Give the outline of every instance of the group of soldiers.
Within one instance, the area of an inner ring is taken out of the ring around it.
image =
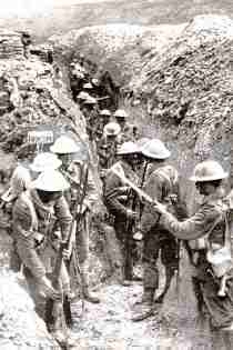
[[[107,225],[113,229],[119,242],[122,254],[122,262],[115,268],[121,271],[119,282],[126,287],[134,280],[135,246],[143,241],[142,257],[143,275],[143,292],[142,299],[136,303],[132,321],[139,321],[144,319],[158,311],[170,286],[172,278],[179,267],[179,254],[180,240],[196,242],[195,246],[187,248],[196,271],[193,277],[193,285],[197,298],[199,312],[209,311],[213,327],[228,329],[232,329],[233,315],[232,261],[227,249],[228,236],[226,232],[229,227],[229,213],[232,206],[232,194],[226,197],[223,187],[223,181],[228,175],[216,161],[205,161],[196,166],[192,180],[204,199],[198,210],[189,219],[186,207],[180,196],[180,177],[178,171],[167,163],[171,153],[160,139],[144,139],[137,141],[127,141],[120,144],[115,153],[116,161],[110,168],[106,169],[102,178],[102,199],[108,211]],[[72,317],[70,304],[77,296],[77,284],[72,277],[72,270],[79,276],[78,283],[82,285],[81,295],[86,300],[93,303],[101,303],[100,299],[90,293],[88,286],[88,271],[89,235],[91,214],[100,200],[91,169],[85,158],[83,144],[66,135],[61,135],[50,148],[50,152],[40,153],[26,165],[22,163],[17,166],[13,173],[9,190],[1,197],[5,204],[10,206],[12,215],[12,236],[11,267],[14,271],[22,271],[27,281],[38,311],[45,320],[49,330],[53,333],[58,341],[72,346],[72,341],[68,330],[72,325]],[[158,294],[160,272],[158,262],[159,255],[165,268],[166,274],[166,282],[162,294]]]
[[[69,133],[61,134],[47,152],[29,155],[20,160],[12,175],[9,188],[2,196],[2,208],[9,216],[10,225],[9,230],[12,240],[12,248],[10,256],[10,267],[16,272],[24,273],[38,312],[44,319],[48,328],[60,343],[70,348],[74,343],[69,331],[72,326],[72,316],[71,303],[78,297],[92,303],[101,303],[100,299],[90,291],[88,277],[90,267],[88,262],[90,233],[92,218],[99,213],[103,224],[100,228],[104,229],[108,240],[117,239],[122,258],[113,265],[118,277],[117,282],[126,287],[139,277],[135,274],[135,267],[139,262],[143,268],[143,296],[134,307],[132,321],[140,321],[158,312],[170,287],[172,279],[179,270],[180,246],[182,241],[195,271],[192,277],[193,286],[199,312],[203,314],[208,311],[213,329],[233,330],[233,283],[232,262],[230,250],[231,237],[230,233],[232,201],[232,193],[226,196],[224,182],[228,175],[217,161],[205,161],[198,164],[191,179],[204,199],[190,216],[181,194],[182,178],[175,168],[169,164],[170,151],[160,139],[138,138],[138,128],[128,122],[128,114],[121,108],[112,113],[109,109],[98,110],[98,100],[85,90],[76,97],[86,121],[88,136],[98,156],[98,167],[102,183],[101,194],[97,187],[89,157],[88,146]],[[165,286],[159,295],[160,272],[159,257],[165,268]],[[101,202],[107,210],[102,212]]]

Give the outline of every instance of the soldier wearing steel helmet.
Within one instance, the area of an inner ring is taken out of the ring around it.
[[[56,300],[62,297],[60,293],[53,288],[50,278],[51,273],[49,263],[51,255],[57,256],[58,252],[54,246],[61,243],[64,244],[68,241],[72,217],[69,210],[68,205],[62,193],[69,188],[69,184],[59,171],[50,169],[41,173],[37,179],[33,181],[29,190],[22,192],[16,201],[13,208],[13,237],[16,243],[17,251],[24,266],[23,271],[28,283],[30,292],[35,302],[37,310],[41,317],[45,318],[48,328],[54,335],[60,341],[65,339],[65,335],[62,331],[61,324],[55,319],[49,323],[44,312],[44,304],[43,300],[45,297],[52,300]],[[64,263],[62,261],[60,276],[64,300],[68,300],[70,291],[70,283],[68,274]],[[53,235],[54,221],[58,221],[61,229],[61,236],[58,242]],[[67,259],[70,253],[67,249],[63,249],[63,257]]]
[[[135,197],[130,188],[113,172],[116,171],[127,178],[131,180],[134,184],[138,185],[139,181],[138,177],[134,170],[139,160],[140,150],[136,144],[131,141],[122,144],[117,151],[117,154],[120,160],[114,164],[106,173],[104,191],[104,202],[109,212],[114,218],[114,228],[122,249],[123,260],[121,268],[121,282],[126,285],[132,277],[133,272],[132,269],[132,258],[131,261],[131,266],[127,266],[128,264],[126,259],[128,254],[127,239],[133,232],[127,232],[128,228],[128,223],[135,220],[137,217],[137,213],[132,210],[132,199]]]
[[[159,224],[159,216],[152,212],[149,204],[145,203],[142,211],[140,227],[140,232],[137,232],[133,238],[140,239],[144,238],[143,257],[143,269],[144,273],[143,280],[143,294],[141,304],[139,304],[139,310],[137,310],[133,320],[138,321],[143,319],[153,314],[155,293],[159,286],[159,280],[158,259],[160,251],[161,253],[161,259],[166,271],[166,284],[162,293],[156,301],[157,305],[161,304],[170,286],[171,281],[178,267],[178,245],[176,240],[172,234],[168,232],[163,226]],[[171,211],[176,211],[178,215],[178,210],[184,214],[185,210],[181,210],[180,202],[179,175],[176,169],[165,162],[170,157],[170,152],[166,147],[163,142],[158,139],[153,139],[144,143],[141,149],[142,154],[149,165],[145,179],[144,191],[155,199],[167,205]]]
[[[138,130],[137,126],[129,123],[128,120],[129,116],[127,112],[123,109],[119,109],[114,112],[113,117],[114,117],[116,122],[120,125],[121,129],[121,135],[120,140],[121,138],[121,143],[125,142],[130,141],[136,140],[138,137]]]
[[[227,291],[224,297],[218,296],[220,278],[216,276],[212,265],[213,261],[210,257],[209,251],[216,247],[223,246],[227,247],[231,238],[228,232],[228,212],[231,216],[231,209],[225,199],[225,193],[223,183],[224,179],[226,179],[228,175],[217,161],[205,161],[200,163],[195,167],[193,175],[190,180],[194,182],[197,189],[203,197],[203,201],[199,208],[194,215],[184,221],[180,221],[170,213],[161,205],[154,206],[154,210],[160,215],[160,223],[170,232],[176,237],[185,240],[191,240],[198,239],[196,246],[201,248],[199,257],[196,263],[197,269],[197,277],[200,281],[201,287],[199,291],[201,294],[213,329],[220,331],[233,330],[233,270],[231,269],[226,283]]]
[[[99,142],[98,144],[98,148],[97,152],[99,157],[99,169],[101,170],[105,170],[110,168],[116,161],[116,155],[117,147],[119,146],[119,142],[118,137],[120,133],[121,130],[119,125],[118,124],[114,122],[110,122],[104,126],[103,132],[103,136]]]
[[[104,109],[99,111],[99,118],[96,129],[95,134],[95,139],[97,143],[98,143],[103,135],[103,131],[105,126],[106,125],[110,122],[111,114],[110,110],[106,109]]]
[[[23,192],[30,189],[31,184],[32,180],[36,178],[41,172],[47,169],[58,169],[62,162],[56,157],[56,155],[48,152],[44,152],[37,155],[31,164],[19,163],[13,172],[10,181],[10,186],[8,190],[3,194],[1,198],[4,204],[2,209],[6,209],[9,216],[9,223],[13,222],[12,221],[12,207],[17,199],[21,194]],[[10,268],[16,272],[20,271],[21,261],[19,257],[15,248],[15,244],[14,239],[12,243],[12,248],[10,254]],[[11,231],[11,224],[8,229]]]
[[[71,211],[76,217],[77,213],[73,213],[73,208],[79,194],[79,189],[80,185],[84,192],[84,200],[82,206],[82,220],[78,223],[76,233],[76,249],[80,264],[83,283],[83,293],[86,300],[93,303],[97,303],[101,300],[89,291],[88,280],[88,267],[89,245],[89,237],[91,214],[98,199],[99,198],[92,173],[88,165],[88,151],[86,145],[77,142],[69,136],[61,135],[55,142],[53,146],[49,149],[56,154],[62,162],[61,170],[63,174],[68,180],[71,186],[70,190],[65,193],[67,199],[71,209]]]
[[[95,140],[94,139],[95,133],[95,129],[98,122],[98,101],[94,98],[90,96],[83,101],[82,106],[82,112],[84,116],[86,121],[86,125],[87,133],[88,134],[91,141]]]

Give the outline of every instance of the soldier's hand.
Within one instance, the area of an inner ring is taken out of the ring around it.
[[[154,203],[152,204],[153,210],[154,210],[159,213],[162,214],[167,212],[166,208],[163,204],[159,203]]]
[[[66,260],[70,260],[72,249],[63,249],[62,254],[63,258]]]
[[[143,235],[141,231],[137,231],[133,236],[133,239],[137,241],[142,241],[143,237]]]
[[[126,214],[128,219],[132,220],[137,219],[137,212],[130,210],[132,209],[127,209],[127,214]]]
[[[39,285],[40,288],[42,293],[47,297],[52,299],[53,300],[59,300],[61,297],[60,293],[52,287],[51,281],[45,276],[40,280]]]

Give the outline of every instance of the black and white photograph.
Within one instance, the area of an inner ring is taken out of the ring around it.
[[[0,350],[233,350],[233,0],[6,0],[0,0]]]

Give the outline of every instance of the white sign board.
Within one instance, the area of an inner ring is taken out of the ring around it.
[[[37,131],[29,131],[28,134],[27,139],[28,143],[33,144],[49,144],[54,142],[54,136],[53,131],[49,130],[43,130],[39,131],[39,130]]]

